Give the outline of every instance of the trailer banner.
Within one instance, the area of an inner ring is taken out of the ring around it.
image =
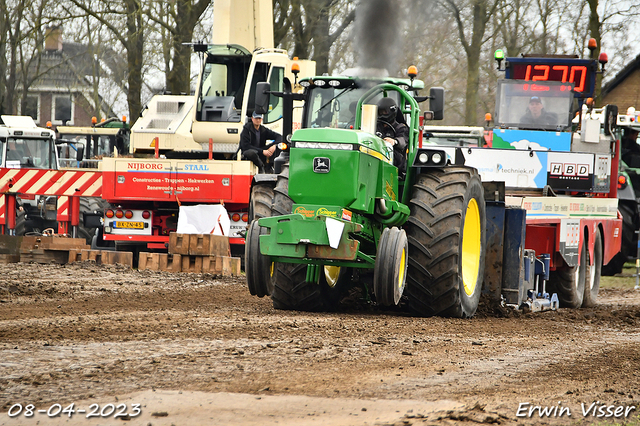
[[[507,196],[505,199],[506,204],[516,206],[525,209],[528,218],[551,218],[574,217],[607,217],[616,218],[618,209],[618,200],[614,198],[597,198],[561,197],[515,197]]]

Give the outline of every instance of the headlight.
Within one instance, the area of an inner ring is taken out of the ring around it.
[[[427,163],[429,159],[429,157],[427,153],[422,152],[422,153],[419,154],[418,160],[422,163]],[[436,153],[434,156],[434,158],[436,154],[437,155]]]
[[[434,153],[432,157],[432,161],[437,164],[438,164],[442,161],[442,157],[440,153]]]

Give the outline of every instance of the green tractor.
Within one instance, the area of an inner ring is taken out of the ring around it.
[[[258,90],[259,95],[267,94],[305,100],[301,128],[293,134],[280,162],[271,215],[252,222],[246,237],[246,271],[250,292],[260,297],[271,295],[275,309],[318,311],[334,309],[347,288],[358,285],[380,306],[394,306],[402,303],[414,314],[422,316],[441,315],[455,317],[471,317],[476,312],[481,292],[485,260],[485,205],[483,187],[476,169],[457,165],[444,150],[422,144],[419,102],[430,99],[431,111],[424,112],[424,119],[442,119],[444,89],[432,88],[429,96],[418,96],[417,90],[425,87],[422,82],[412,79],[369,79],[323,76],[303,80],[304,94],[270,93],[266,82]],[[393,151],[376,132],[377,102],[384,97],[393,97],[409,129],[406,175],[393,165]]]

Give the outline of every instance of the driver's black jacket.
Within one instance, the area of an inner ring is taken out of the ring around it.
[[[393,146],[394,152],[393,164],[398,168],[399,174],[402,174],[406,172],[406,156],[409,137],[409,130],[408,126],[395,120],[391,123],[386,122],[378,118],[376,131],[381,138],[390,137],[398,142]]]
[[[261,124],[258,131],[259,133],[259,141],[257,137],[256,130],[251,119],[244,126],[240,136],[240,147],[242,154],[249,150],[256,150],[262,162],[266,162],[266,158],[262,152],[265,148],[267,140],[273,140],[277,143],[282,141],[282,137],[281,135],[262,125]]]

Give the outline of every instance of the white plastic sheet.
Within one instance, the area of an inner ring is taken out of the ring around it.
[[[327,217],[326,220],[326,226],[329,242],[330,247],[334,249],[338,248],[342,235],[344,227],[344,223],[340,221]]]
[[[214,205],[180,206],[177,228],[177,233],[188,234],[208,234],[228,236],[230,231],[230,220],[224,205]]]

